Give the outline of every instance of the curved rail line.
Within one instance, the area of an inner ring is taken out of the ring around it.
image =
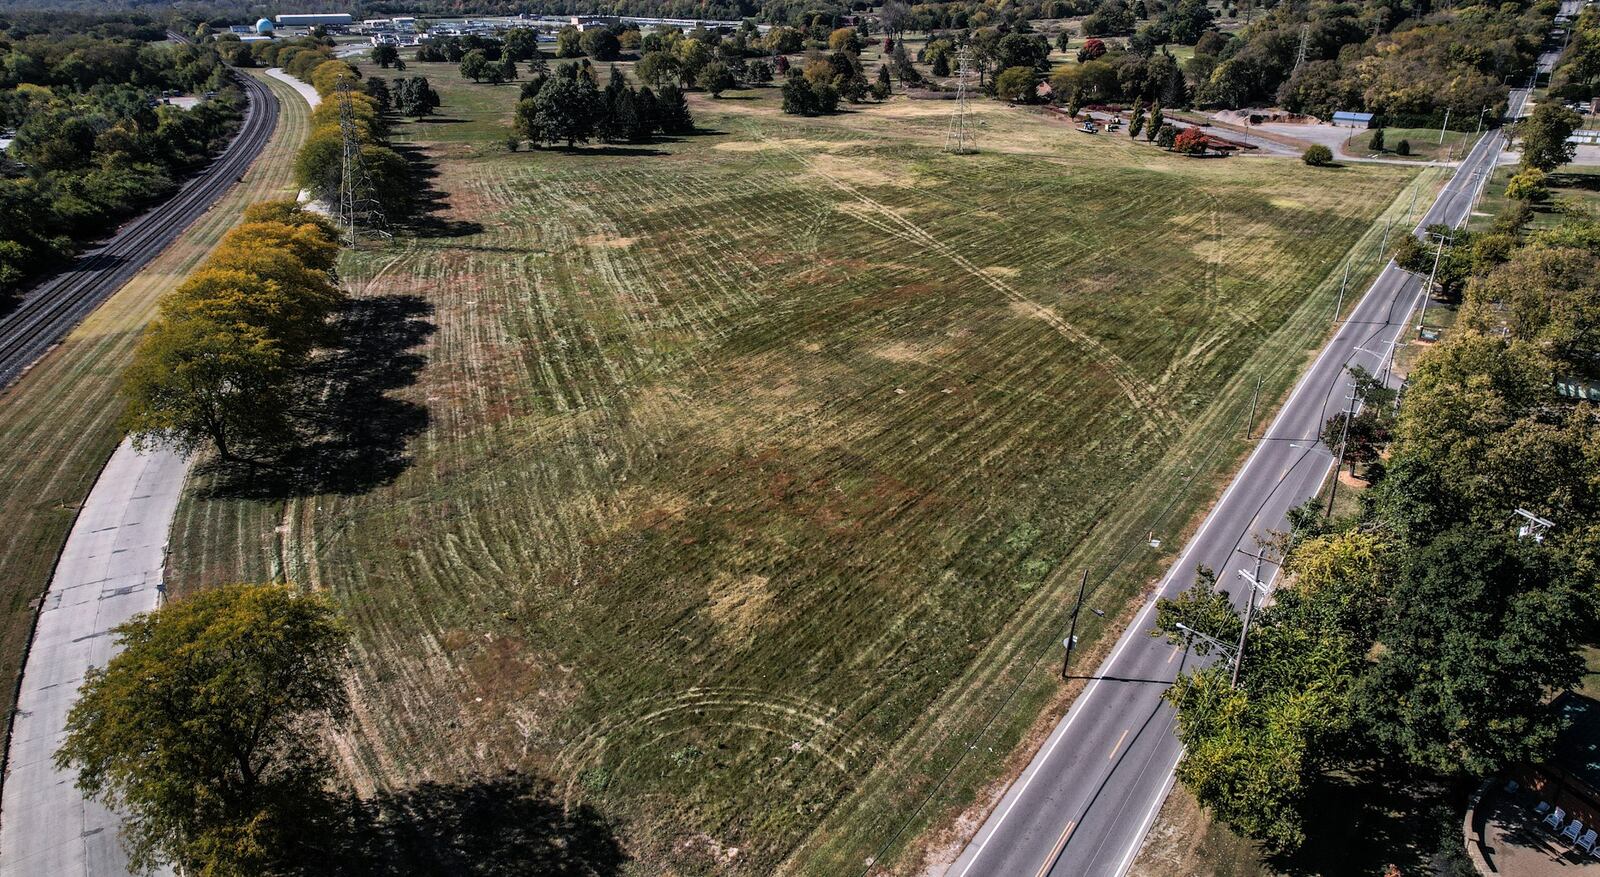
[[[184,184],[174,196],[130,221],[100,246],[78,256],[71,267],[35,286],[14,309],[0,316],[0,389],[8,387],[55,345],[90,312],[147,265],[239,181],[264,148],[276,127],[279,107],[270,90],[254,78],[233,71],[232,76],[241,84],[248,101],[243,121],[231,142],[211,164]]]

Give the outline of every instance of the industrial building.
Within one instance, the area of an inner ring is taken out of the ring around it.
[[[298,27],[307,28],[320,26],[327,27],[347,27],[354,23],[353,16],[347,13],[316,13],[314,14],[280,14],[276,16],[276,23],[278,27]]]

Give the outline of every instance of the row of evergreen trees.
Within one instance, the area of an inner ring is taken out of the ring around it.
[[[675,85],[665,85],[656,93],[648,87],[635,89],[614,66],[605,89],[598,88],[593,66],[586,62],[560,65],[553,76],[537,75],[523,85],[515,116],[515,136],[510,142],[514,150],[521,137],[540,145],[566,144],[567,148],[594,138],[615,143],[648,143],[656,134],[677,135],[691,133],[695,127],[684,96]]]

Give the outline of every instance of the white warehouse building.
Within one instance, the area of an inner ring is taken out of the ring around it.
[[[280,27],[350,26],[354,20],[352,15],[345,13],[328,13],[326,14],[280,14],[276,16],[276,24]]]

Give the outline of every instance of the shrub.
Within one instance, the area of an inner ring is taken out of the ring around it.
[[[1505,191],[1505,197],[1532,204],[1545,202],[1550,198],[1547,176],[1543,170],[1531,167],[1520,171],[1510,179]]]
[[[1196,126],[1185,129],[1174,138],[1172,148],[1178,152],[1193,155],[1203,155],[1207,148],[1207,139],[1205,134]]]
[[[1326,166],[1332,163],[1333,157],[1331,150],[1326,146],[1319,144],[1314,144],[1306,149],[1302,156],[1303,162],[1309,166],[1318,167]]]
[[[1402,138],[1396,145],[1394,150],[1395,154],[1402,156],[1409,156],[1411,153],[1411,148],[1408,140]]]
[[[1373,129],[1368,145],[1369,149],[1376,151],[1382,151],[1385,147],[1385,140],[1383,128]]]

